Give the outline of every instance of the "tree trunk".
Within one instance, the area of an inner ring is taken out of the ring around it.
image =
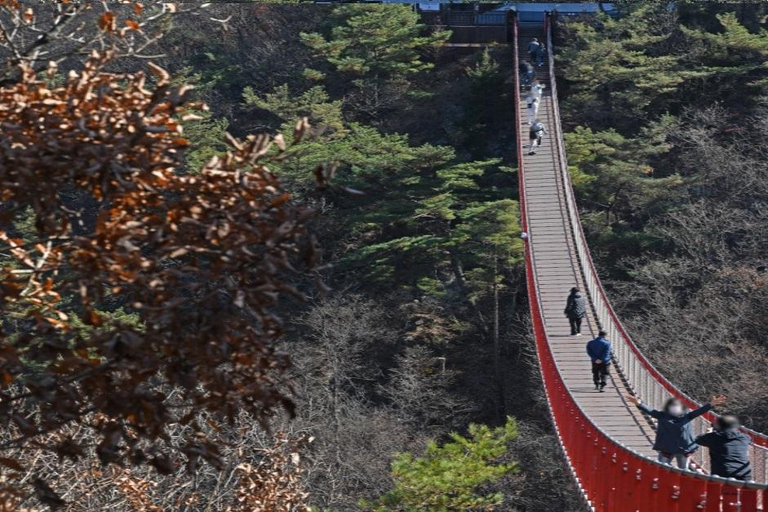
[[[456,283],[459,288],[460,292],[463,296],[467,296],[466,287],[466,282],[465,277],[463,272],[463,268],[455,247],[451,247],[449,250],[451,266],[456,280]]]
[[[506,403],[504,379],[504,375],[501,368],[500,318],[499,290],[498,281],[499,270],[498,265],[498,255],[494,252],[493,261],[493,269],[492,280],[494,309],[493,332],[494,355],[493,359],[494,363],[494,373],[497,389],[497,397],[498,401],[496,409],[497,419],[500,422],[504,421],[506,409]]]

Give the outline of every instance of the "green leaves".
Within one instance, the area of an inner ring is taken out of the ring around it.
[[[749,31],[732,12],[716,15],[722,29],[716,32],[683,25],[678,17],[681,10],[668,10],[665,5],[648,3],[626,13],[617,19],[602,15],[594,21],[566,24],[566,43],[559,59],[561,74],[572,84],[565,110],[595,126],[610,125],[622,131],[630,131],[654,116],[676,108],[680,102],[688,102],[691,94],[703,104],[736,93],[745,85],[764,87],[767,75],[764,63],[768,57],[768,30]]]
[[[577,127],[573,132],[565,134],[571,172],[578,192],[586,196],[586,203],[592,208],[604,212],[604,225],[609,226],[615,222],[627,222],[640,215],[647,215],[649,208],[662,199],[675,198],[675,188],[683,183],[681,178],[675,174],[657,177],[650,163],[651,158],[668,151],[669,147],[665,142],[665,135],[673,121],[671,117],[664,117],[661,121],[643,130],[638,138],[626,138],[613,129],[597,132],[585,127]]]
[[[434,441],[429,442],[423,456],[417,457],[410,453],[398,453],[392,466],[392,472],[395,483],[394,489],[383,496],[374,504],[363,504],[366,509],[378,512],[449,512],[469,510],[495,510],[504,501],[501,493],[487,491],[487,486],[519,471],[518,464],[506,460],[507,445],[515,440],[518,434],[516,421],[510,417],[504,426],[493,429],[484,425],[470,424],[467,438],[456,433],[450,435],[451,440],[441,446]]]
[[[245,107],[253,107],[267,111],[279,118],[291,128],[299,118],[307,117],[315,132],[322,134],[327,137],[343,137],[346,133],[342,113],[342,104],[340,100],[332,101],[323,87],[319,86],[312,87],[301,94],[292,94],[287,83],[278,87],[272,92],[261,97],[250,87],[246,87],[243,91],[243,98]],[[291,129],[284,129],[284,133],[291,134]]]
[[[373,74],[391,78],[402,77],[432,68],[432,64],[422,59],[422,53],[441,44],[447,40],[449,32],[439,31],[426,35],[422,35],[425,27],[419,23],[419,15],[407,6],[396,5],[343,5],[334,10],[334,15],[342,22],[335,25],[327,36],[317,33],[301,34],[302,41],[323,57],[339,71],[355,75]]]
[[[665,7],[648,5],[637,9],[616,20],[603,14],[595,23],[583,22],[569,24],[569,42],[559,58],[564,65],[560,67],[561,74],[573,84],[573,91],[566,106],[588,119],[604,123],[607,116],[615,127],[615,118],[642,119],[645,109],[660,96],[673,92],[680,83],[692,77],[692,73],[683,69],[677,56],[669,54],[668,45],[669,32],[656,33],[657,27],[667,25],[670,14]]]

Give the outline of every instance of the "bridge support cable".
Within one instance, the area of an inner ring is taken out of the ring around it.
[[[745,483],[706,474],[705,448],[699,454],[700,472],[684,471],[657,462],[651,447],[653,434],[651,422],[623,399],[625,392],[636,394],[652,407],[661,408],[668,397],[679,397],[691,408],[699,405],[667,380],[644,356],[632,341],[611,307],[594,266],[583,232],[567,166],[557,98],[551,27],[549,16],[544,31],[522,33],[516,21],[513,26],[516,85],[520,204],[523,229],[529,236],[525,246],[526,278],[533,330],[546,395],[552,418],[567,464],[587,504],[594,511],[729,511],[753,512],[761,509],[768,471],[768,438],[756,432],[745,430],[754,440],[751,457],[755,482]],[[585,330],[594,335],[599,328],[607,331],[615,349],[615,366],[610,384],[605,393],[598,393],[592,388],[587,357],[584,348],[587,339],[567,336],[562,311],[565,298],[571,286],[580,286],[587,294],[591,307]],[[548,55],[544,67],[537,68],[537,77],[548,86],[542,99],[539,116],[550,131],[543,146],[533,156],[523,155],[528,133],[525,105],[521,100],[518,64],[525,53],[521,46],[535,36],[544,36]],[[716,415],[708,414],[695,423],[696,434],[705,432]]]

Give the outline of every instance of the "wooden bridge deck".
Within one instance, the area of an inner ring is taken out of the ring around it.
[[[595,423],[616,440],[642,454],[656,456],[651,447],[654,433],[648,420],[633,406],[627,403],[624,397],[629,391],[614,367],[611,368],[611,377],[604,393],[595,391],[591,373],[591,364],[586,352],[586,342],[597,335],[597,320],[591,312],[582,327],[583,337],[570,336],[569,324],[563,313],[567,296],[573,285],[585,290],[579,263],[574,246],[574,236],[567,213],[560,159],[556,144],[560,128],[556,123],[550,85],[549,67],[545,60],[544,66],[536,66],[537,78],[545,87],[538,116],[548,131],[535,155],[527,155],[529,143],[525,96],[527,92],[521,94],[518,135],[523,146],[523,157],[525,198],[528,214],[528,231],[533,257],[533,268],[540,297],[547,336],[559,369],[568,387],[580,406]],[[526,48],[533,36],[543,40],[540,29],[522,29],[518,43],[521,61],[528,58]]]

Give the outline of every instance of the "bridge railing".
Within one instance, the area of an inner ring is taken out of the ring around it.
[[[701,405],[683,392],[661,374],[642,353],[629,335],[611,306],[593,263],[580,220],[566,159],[562,130],[558,130],[557,144],[559,153],[570,222],[574,233],[575,244],[590,299],[600,327],[608,333],[609,338],[613,343],[616,362],[620,368],[622,376],[633,390],[645,403],[654,408],[661,409],[668,398],[673,397],[679,398],[692,410]],[[768,483],[768,437],[760,433],[747,429],[743,430],[752,437],[751,457],[753,469],[753,477],[757,482]],[[548,16],[546,26],[546,37],[552,88],[552,98],[556,124],[561,126],[557,95],[557,87],[554,72],[554,61],[551,24]],[[693,422],[696,435],[705,433],[711,426],[711,422],[716,418],[715,413],[709,413]],[[709,462],[707,457],[699,457],[698,463],[708,470]]]
[[[540,304],[539,289],[534,271],[535,259],[530,243],[525,243],[526,275],[532,323],[543,383],[554,426],[569,467],[581,492],[592,510],[599,512],[614,512],[659,511],[756,512],[767,487],[761,483],[747,483],[674,468],[644,456],[623,445],[599,428],[578,405],[560,373],[548,342],[548,335]],[[610,308],[591,261],[581,229],[568,173],[557,105],[551,34],[547,23],[547,43],[549,54],[555,124],[550,130],[556,135],[565,186],[569,215],[584,272],[593,276],[587,283],[596,312],[613,321],[614,344],[618,345],[617,364],[628,364],[636,385],[653,397],[647,402],[660,406],[664,396],[674,394],[662,382],[669,384],[647,361],[631,342]],[[518,135],[517,149],[519,172],[520,204],[523,230],[528,232],[528,216],[522,152],[522,135]],[[520,80],[518,70],[518,26],[514,23],[515,97],[517,101],[515,115],[518,131],[521,125],[520,110]],[[603,327],[610,331],[609,324],[605,321]]]

